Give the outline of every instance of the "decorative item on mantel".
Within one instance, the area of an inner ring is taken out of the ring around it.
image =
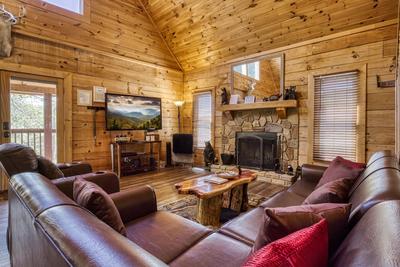
[[[239,102],[240,96],[235,94],[236,95],[231,95],[229,104],[231,105],[238,104]]]
[[[274,95],[267,97],[266,97],[262,100],[266,102],[269,101],[277,101],[281,98],[282,94],[278,94]]]
[[[244,103],[247,104],[252,104],[256,102],[256,97],[254,96],[246,96],[245,99]]]
[[[284,96],[283,95],[283,100],[295,100],[297,99],[296,94],[296,86],[290,86],[289,88],[285,89]]]
[[[225,105],[229,104],[229,100],[228,93],[225,87],[221,89],[222,93],[221,94],[221,105]]]

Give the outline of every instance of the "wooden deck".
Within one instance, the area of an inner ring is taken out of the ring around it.
[[[144,185],[150,185],[155,189],[158,205],[163,205],[185,197],[185,195],[179,195],[174,185],[179,182],[208,174],[203,170],[199,169],[175,168],[165,169],[158,172],[154,172],[121,178],[121,191]],[[8,213],[5,197],[0,195],[0,267],[6,267],[10,266],[9,261],[6,244],[6,233]],[[271,187],[265,188],[265,183],[254,181],[249,186],[249,193],[263,195],[267,195],[270,193]]]

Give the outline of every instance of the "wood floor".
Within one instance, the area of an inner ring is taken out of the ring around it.
[[[208,173],[202,169],[174,168],[166,169],[158,172],[154,172],[121,178],[120,182],[122,191],[144,185],[149,185],[154,188],[157,196],[157,201],[159,206],[175,201],[186,196],[177,194],[174,184],[188,179],[192,179],[197,177],[206,175]],[[10,267],[6,244],[6,233],[8,213],[6,197],[1,195],[0,196],[0,267]],[[268,195],[271,191],[271,185],[266,190],[265,183],[257,182],[257,181],[250,184],[249,189],[249,193],[257,194],[263,196]]]

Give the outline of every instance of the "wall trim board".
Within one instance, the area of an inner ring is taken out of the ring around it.
[[[31,33],[21,28],[16,27],[12,29],[12,32],[25,36],[42,40],[55,44],[59,44],[89,52],[116,59],[140,65],[173,72],[182,73],[182,70],[160,65],[153,63],[145,61],[139,60],[129,57],[119,55],[114,53],[101,50],[72,42],[65,41],[53,39],[39,34]]]
[[[335,39],[355,34],[369,31],[380,28],[386,27],[392,25],[398,25],[398,19],[393,19],[391,20],[385,21],[365,26],[360,27],[353,29],[333,34],[328,35],[323,37],[316,38],[301,42],[290,45],[268,50],[262,52],[249,55],[238,58],[217,64],[213,66],[209,66],[202,68],[194,69],[189,71],[185,71],[185,73],[195,73],[211,69],[209,68],[214,68],[232,64],[238,63],[242,61],[246,61],[255,59],[259,57],[283,52],[287,50],[296,48],[321,42]]]

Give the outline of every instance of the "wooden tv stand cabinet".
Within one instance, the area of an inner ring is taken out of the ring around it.
[[[136,174],[160,169],[161,141],[144,141],[139,140],[135,141],[125,142],[111,143],[111,152],[112,168],[115,173],[120,177],[122,177]]]

